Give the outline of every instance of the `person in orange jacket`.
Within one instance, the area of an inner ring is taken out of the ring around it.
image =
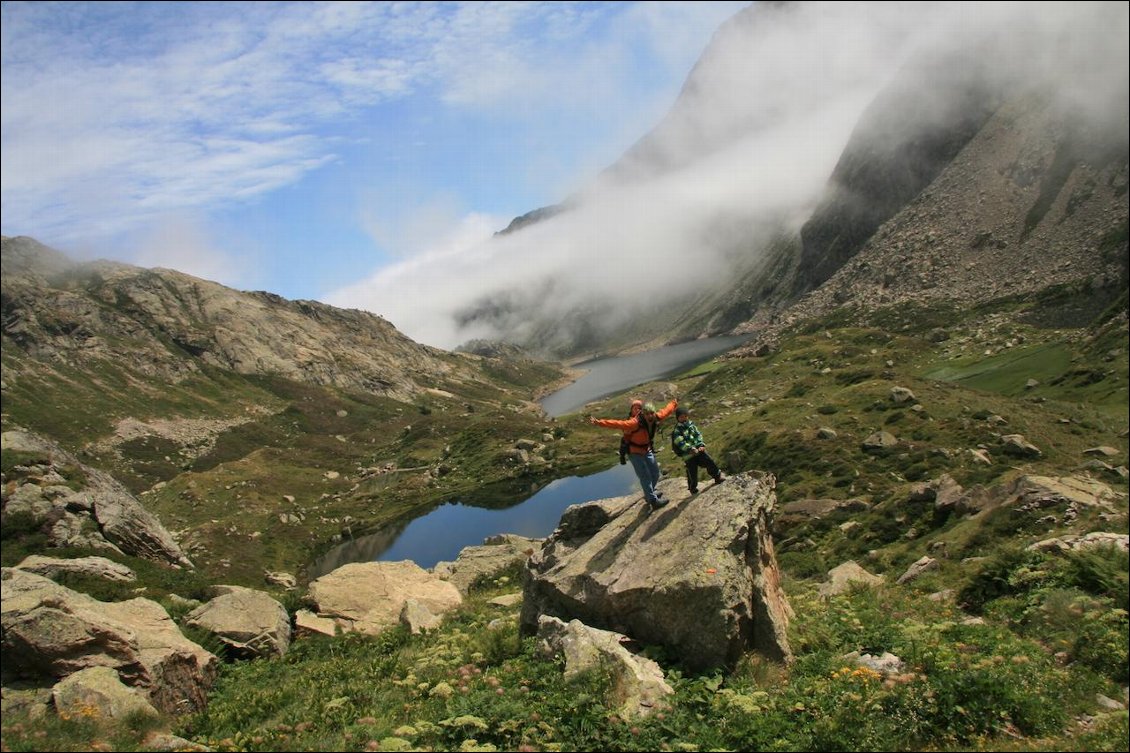
[[[628,457],[639,480],[646,503],[654,510],[667,504],[667,500],[655,488],[660,476],[660,470],[655,455],[654,438],[659,422],[668,417],[677,409],[678,401],[673,399],[663,408],[657,411],[654,404],[636,400],[632,402],[629,419],[599,419],[589,416],[589,422],[594,425],[621,430],[628,445]]]

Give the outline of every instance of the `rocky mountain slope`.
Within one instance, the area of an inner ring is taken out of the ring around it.
[[[1127,155],[1125,139],[1109,138],[1058,114],[1035,94],[1000,105],[936,176],[880,223],[878,215],[855,221],[876,226],[870,234],[840,230],[853,221],[844,216],[860,198],[836,199],[848,193],[866,200],[874,193],[851,179],[852,165],[867,160],[870,150],[867,138],[849,145],[837,171],[843,181],[830,189],[826,207],[803,227],[800,240],[778,258],[778,286],[765,292],[781,301],[737,327],[737,331],[762,332],[769,337],[783,325],[834,311],[873,312],[895,304],[948,302],[961,307],[1058,288],[1066,293],[1062,311],[1046,313],[1046,321],[1081,324],[1126,293],[1127,283]],[[782,295],[781,287],[790,284],[794,292],[812,291],[798,300]]]
[[[1126,749],[1127,213],[1126,129],[1099,132],[1037,91],[976,90],[959,72],[934,90],[969,95],[956,110],[929,107],[929,93],[902,80],[875,101],[846,145],[823,199],[800,221],[738,244],[726,285],[695,294],[684,309],[614,335],[571,318],[587,348],[736,329],[758,338],[739,356],[637,390],[649,397],[677,390],[730,475],[726,483],[689,496],[675,460],[661,453],[671,505],[648,515],[635,495],[571,509],[549,542],[508,541],[505,567],[470,571],[470,557],[427,574],[408,562],[347,565],[301,596],[301,568],[330,543],[395,526],[443,500],[500,500],[583,466],[614,463],[609,435],[580,421],[547,422],[529,405],[531,395],[563,375],[507,346],[477,341],[457,355],[413,344],[377,316],[228,289],[178,273],[105,264],[78,265],[27,238],[2,239],[5,674],[3,747],[7,749],[602,749]],[[521,635],[543,625],[541,611],[559,616],[559,655],[593,644],[569,618],[630,627],[634,637],[602,636],[617,653],[649,643],[646,666],[666,705],[633,722],[608,700],[631,680],[588,683],[574,665],[548,661]],[[136,721],[88,720],[89,699],[130,693],[121,682],[142,687],[163,712],[209,707],[174,724],[182,738],[143,739]],[[644,139],[625,164],[634,176],[683,163],[670,146]],[[735,660],[732,671],[698,674],[687,646]],[[751,628],[776,641],[778,664],[745,652]],[[792,606],[748,602],[751,574]],[[241,661],[212,686],[220,656],[247,653],[286,659]],[[342,625],[376,619],[381,636],[333,635]],[[418,581],[448,593],[409,599],[402,586]],[[69,674],[83,662],[82,681],[54,686],[38,674]],[[884,131],[914,101],[916,127]],[[593,408],[603,416],[623,410],[618,395]],[[707,92],[689,85],[685,94],[704,110]],[[755,496],[757,527],[739,512]],[[769,14],[788,13],[786,4],[757,5]],[[74,631],[51,631],[65,612]]]
[[[404,401],[442,385],[485,381],[472,356],[457,356],[413,342],[381,317],[362,311],[340,309],[313,301],[290,301],[269,293],[238,291],[172,270],[149,270],[108,262],[71,264],[62,255],[28,238],[3,238],[3,333],[5,342],[41,363],[106,361],[176,382],[211,366],[241,374],[270,374],[307,383],[364,391]],[[11,387],[20,382],[20,368],[5,373]]]

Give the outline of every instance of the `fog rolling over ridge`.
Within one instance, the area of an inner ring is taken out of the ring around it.
[[[513,232],[492,236],[471,217],[462,236],[335,293],[328,302],[376,311],[417,341],[449,348],[473,338],[502,339],[558,355],[597,350],[622,337],[653,337],[678,318],[678,309],[706,290],[722,290],[755,266],[774,238],[797,233],[829,192],[829,181],[848,141],[870,127],[897,143],[900,128],[918,126],[967,106],[989,108],[1009,97],[1038,95],[1091,130],[1125,140],[1128,44],[1126,3],[758,3],[736,15],[717,32],[665,119],[583,191],[564,202],[567,210]],[[905,117],[861,120],[868,107],[897,79],[899,91],[912,91]]]

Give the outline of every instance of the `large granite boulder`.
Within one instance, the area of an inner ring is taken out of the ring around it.
[[[412,598],[435,615],[441,615],[462,603],[462,595],[454,585],[437,577],[410,561],[394,562],[368,562],[347,564],[311,582],[308,588],[308,593],[319,617],[332,619],[341,632],[358,632],[375,635],[399,624],[401,614],[407,601]]]
[[[124,684],[143,691],[151,704],[162,711],[173,714],[199,711],[207,705],[207,693],[216,678],[218,658],[185,637],[160,604],[144,598],[112,603],[101,602],[60,585],[41,575],[6,567],[0,573],[2,644],[5,676],[47,677],[60,679],[90,667],[108,667],[116,671]]]
[[[290,617],[285,607],[267,593],[243,587],[227,585],[215,587],[218,595],[185,615],[185,624],[209,632],[222,642],[233,658],[246,659],[283,656],[289,648],[292,636]]]
[[[884,579],[869,572],[853,561],[847,561],[828,572],[828,580],[818,586],[818,592],[823,597],[830,597],[849,592],[853,587],[870,587],[884,584]]]
[[[117,672],[109,667],[97,666],[84,669],[67,676],[52,688],[52,699],[58,714],[68,717],[79,717],[93,709],[99,718],[121,720],[135,713],[154,716],[158,713],[141,692],[122,683]]]
[[[542,614],[566,621],[577,619],[589,626],[624,634],[644,645],[662,645],[692,671],[734,664],[749,649],[755,650],[774,660],[790,661],[792,657],[785,632],[792,612],[779,583],[779,574],[770,533],[771,516],[775,507],[774,478],[740,474],[692,496],[686,492],[681,479],[668,479],[659,485],[671,503],[651,512],[638,494],[569,507],[545,545],[528,560],[520,624],[523,634],[535,635]]]

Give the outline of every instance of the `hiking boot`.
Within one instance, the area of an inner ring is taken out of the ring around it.
[[[658,509],[663,507],[668,504],[668,500],[661,497],[657,497],[656,501],[649,506],[653,509]]]
[[[715,485],[722,484],[725,480],[725,478],[720,475],[714,479],[715,483]]]
[[[698,492],[697,486],[696,488],[690,488],[689,490],[690,494],[697,494]]]

